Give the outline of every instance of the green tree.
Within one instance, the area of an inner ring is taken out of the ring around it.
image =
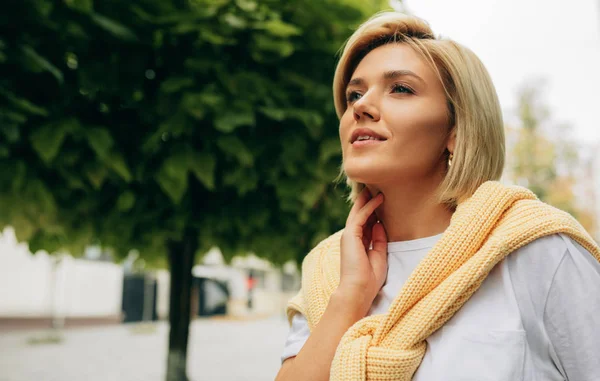
[[[218,245],[227,258],[249,249],[279,264],[294,257],[299,262],[312,245],[343,225],[347,209],[340,189],[331,184],[339,169],[340,151],[330,85],[339,47],[361,21],[386,5],[382,0],[171,0],[104,1],[82,0],[11,0],[3,3],[0,20],[0,226],[13,225],[20,241],[28,241],[32,252],[43,249],[52,252],[65,248],[77,256],[87,244],[100,244],[122,257],[135,248],[148,263],[167,257],[171,273],[170,335],[167,379],[184,380],[190,312],[191,269],[196,252]]]
[[[514,159],[513,173],[518,183],[522,183],[531,189],[541,200],[545,198],[549,185],[556,177],[555,161],[556,157],[555,144],[548,140],[542,128],[548,117],[548,112],[541,100],[537,85],[532,84],[521,89],[518,95],[518,115],[520,123],[517,140],[512,153]]]
[[[521,88],[518,94],[518,113],[519,125],[517,129],[512,131],[516,133],[513,146],[509,153],[508,161],[513,181],[528,187],[543,201],[568,212],[578,219],[591,234],[594,229],[594,219],[592,214],[583,209],[577,203],[577,198],[574,190],[579,177],[576,171],[583,163],[578,153],[580,147],[571,137],[571,128],[567,125],[553,123],[549,112],[542,97],[543,82],[536,82],[527,84]],[[511,134],[509,130],[509,142]]]

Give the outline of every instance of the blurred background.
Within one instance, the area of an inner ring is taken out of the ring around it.
[[[474,50],[489,70],[503,106],[507,137],[507,165],[502,181],[527,186],[543,200],[573,214],[598,242],[600,233],[600,1],[470,0],[441,1],[329,0],[5,0],[0,7],[0,381],[67,380],[187,380],[258,381],[275,379],[288,329],[284,306],[300,287],[300,262],[314,244],[342,227],[348,211],[344,186],[335,184],[341,159],[331,87],[338,49],[360,23],[379,10],[393,8],[425,18],[436,33],[456,40]]]

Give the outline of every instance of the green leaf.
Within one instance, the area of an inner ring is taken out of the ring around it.
[[[220,34],[216,33],[212,30],[208,28],[202,28],[199,33],[200,39],[210,44],[215,45],[233,45],[237,42],[236,38],[224,36]]]
[[[81,151],[79,150],[67,150],[56,158],[57,163],[56,164],[67,167],[72,167],[76,165],[78,163],[80,163],[81,155]]]
[[[226,133],[232,132],[237,128],[246,125],[255,126],[255,116],[253,112],[249,110],[242,111],[238,110],[231,110],[233,111],[223,113],[216,118],[215,123],[215,128],[220,131]]]
[[[175,204],[179,204],[187,189],[187,178],[189,163],[188,156],[184,153],[180,153],[166,159],[163,163],[155,177],[156,180],[161,188]]]
[[[177,92],[187,87],[193,86],[194,82],[193,78],[185,77],[171,77],[163,82],[161,85],[161,90],[167,93],[172,93]]]
[[[230,26],[236,29],[242,29],[246,27],[248,22],[244,19],[236,15],[229,13],[228,13],[223,16],[223,21]]]
[[[182,108],[191,116],[198,120],[202,120],[206,114],[206,110],[202,102],[203,94],[199,93],[185,93],[182,98],[181,103]]]
[[[321,182],[317,182],[319,183],[314,183],[309,186],[304,190],[300,196],[300,199],[306,208],[312,208],[317,202],[325,190],[325,185]]]
[[[0,109],[0,120],[2,120],[5,124],[7,120],[10,123],[18,124],[22,124],[26,122],[27,120],[27,116],[21,113],[20,113],[9,111],[5,109]]]
[[[320,138],[322,134],[322,128],[324,124],[324,119],[318,112],[301,109],[282,109],[270,107],[261,107],[257,109],[271,119],[278,121],[282,121],[289,117],[300,121],[307,129],[310,136],[314,139]]]
[[[254,1],[250,0],[235,0],[236,5],[241,9],[244,11],[249,12],[254,12],[256,9],[258,4]]]
[[[163,145],[163,137],[166,134],[171,137],[179,137],[188,131],[189,134],[189,128],[190,124],[187,120],[187,117],[184,112],[178,111],[167,119],[162,123],[160,123],[158,129],[147,138],[145,140],[142,146],[142,152],[151,154],[157,152]]]
[[[203,58],[198,58],[190,57],[185,60],[184,63],[185,68],[198,74],[206,76],[206,75],[210,74],[213,69],[215,65],[214,60]]]
[[[64,27],[66,35],[70,35],[70,38],[75,38],[83,40],[88,40],[90,39],[89,35],[85,32],[84,28],[79,24],[71,20],[71,21],[67,22],[66,26]]]
[[[109,155],[113,146],[114,142],[110,134],[107,129],[96,127],[94,127],[87,129],[86,134],[87,140],[89,145],[93,149],[97,156],[105,160]]]
[[[286,172],[292,177],[298,175],[298,167],[300,163],[304,162],[307,155],[308,145],[308,139],[300,139],[298,140],[294,139],[294,144],[287,144],[282,146],[282,152],[279,158],[279,160]]]
[[[237,136],[231,135],[227,135],[219,138],[217,144],[221,150],[230,156],[236,157],[241,164],[246,167],[251,167],[254,163],[254,158],[252,154],[241,140]]]
[[[277,108],[267,107],[260,107],[258,110],[269,118],[274,120],[277,121],[282,121],[285,119],[286,115],[285,110]]]
[[[230,185],[235,187],[239,195],[242,196],[250,191],[255,190],[258,184],[258,174],[253,170],[249,168],[241,167],[237,167],[231,172],[225,173],[223,176],[223,183],[226,185]]]
[[[26,242],[32,237],[36,230],[34,223],[24,216],[20,214],[13,217],[11,225],[13,226],[15,233],[16,238],[18,242]]]
[[[93,10],[93,0],[64,0],[65,4],[70,8],[72,8],[82,12],[85,13],[89,12]]]
[[[42,16],[46,18],[48,18],[54,6],[53,1],[43,0],[45,1],[39,1],[34,2],[32,5],[34,9],[34,13],[38,13]]]
[[[278,19],[273,19],[268,21],[261,23],[257,25],[256,29],[265,30],[272,35],[275,36],[284,38],[292,36],[297,36],[302,34],[301,29],[291,24],[286,23]]]
[[[32,202],[41,212],[48,213],[54,213],[56,209],[56,204],[53,196],[46,186],[41,180],[36,179],[29,182],[27,188],[25,192],[27,194],[28,200]]]
[[[178,12],[176,11],[172,11],[160,16],[155,16],[147,12],[139,6],[132,6],[131,8],[132,12],[142,20],[149,23],[165,25],[168,24],[175,24],[196,21],[211,18],[217,13],[217,9],[205,6],[201,6],[200,8],[195,8],[193,12],[185,11]]]
[[[196,177],[207,189],[212,190],[215,188],[214,177],[215,176],[216,162],[213,156],[206,152],[201,152],[191,155],[189,163],[189,168]]]
[[[19,97],[7,90],[0,88],[0,95],[4,96],[11,103],[22,111],[32,114],[42,116],[46,116],[48,115],[47,111],[43,108],[37,106],[26,99]]]
[[[173,34],[186,34],[188,33],[197,31],[201,27],[197,24],[193,22],[188,22],[186,23],[182,23],[178,24],[170,30]]]
[[[300,109],[293,109],[288,111],[288,116],[301,121],[308,130],[310,136],[314,139],[316,139],[320,137],[322,133],[322,127],[324,123],[323,117],[318,113],[313,111],[309,111]]]
[[[9,162],[8,168],[6,171],[4,167],[0,167],[4,173],[10,173],[12,178],[12,186],[11,190],[16,193],[21,192],[25,185],[28,173],[28,169],[27,165],[24,161],[20,160],[15,163]]]
[[[108,174],[108,170],[105,166],[98,163],[88,165],[85,171],[86,176],[92,185],[96,190],[100,189],[106,178]]]
[[[39,55],[32,47],[28,46],[23,46],[22,49],[24,55],[32,66],[33,71],[37,72],[46,71],[50,72],[58,81],[61,85],[64,80],[62,72],[45,58]]]
[[[341,154],[341,145],[339,140],[335,138],[331,138],[323,141],[320,146],[319,161],[323,163],[328,161],[330,158]]]
[[[71,172],[61,168],[58,171],[69,189],[85,189],[86,187],[85,183],[82,181],[81,177],[73,175]]]
[[[210,108],[215,109],[219,108],[224,101],[224,97],[220,94],[219,94],[212,92],[213,90],[207,89],[202,93],[198,99],[198,101]]]
[[[129,182],[133,179],[130,171],[122,155],[114,152],[110,155],[109,155],[106,162],[119,176],[127,182]]]
[[[20,131],[17,125],[13,124],[4,123],[3,125],[0,125],[0,133],[5,137],[7,142],[11,143],[15,143],[19,141],[21,136]]]
[[[126,191],[120,195],[117,201],[117,209],[120,211],[124,212],[128,211],[134,206],[136,198],[134,193],[130,191]]]
[[[289,41],[275,39],[272,37],[264,35],[254,35],[253,39],[257,49],[271,53],[275,53],[282,58],[288,57],[294,53],[295,47],[293,43]],[[253,56],[258,52],[253,52]]]
[[[46,164],[49,164],[57,155],[64,140],[67,135],[79,126],[79,122],[75,119],[71,118],[66,120],[44,125],[35,130],[30,136],[30,140],[34,149]]]
[[[139,41],[137,37],[131,30],[119,23],[97,13],[91,12],[90,15],[93,22],[100,27],[111,34],[120,39],[126,41],[134,42]]]

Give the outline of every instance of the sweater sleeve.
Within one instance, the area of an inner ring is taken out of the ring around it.
[[[548,337],[567,379],[573,381],[585,381],[600,380],[600,263],[584,248],[570,239],[565,237],[567,249],[554,273],[548,292],[544,308],[543,321]]]

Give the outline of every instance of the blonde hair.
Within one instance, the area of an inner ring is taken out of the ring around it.
[[[505,137],[501,110],[494,86],[488,73],[481,61],[471,50],[449,39],[435,37],[429,25],[419,18],[396,12],[384,12],[375,15],[360,26],[346,42],[335,72],[333,87],[335,108],[340,119],[347,108],[345,93],[347,85],[360,61],[371,51],[380,46],[392,43],[406,44],[418,52],[432,68],[440,80],[446,93],[449,121],[452,127],[447,136],[456,132],[456,141],[452,163],[438,189],[438,200],[452,208],[465,199],[472,195],[479,186],[486,181],[499,179],[503,170],[505,158]],[[344,177],[351,190],[349,200],[353,202],[364,185],[355,182],[346,177],[342,166],[339,179]]]

